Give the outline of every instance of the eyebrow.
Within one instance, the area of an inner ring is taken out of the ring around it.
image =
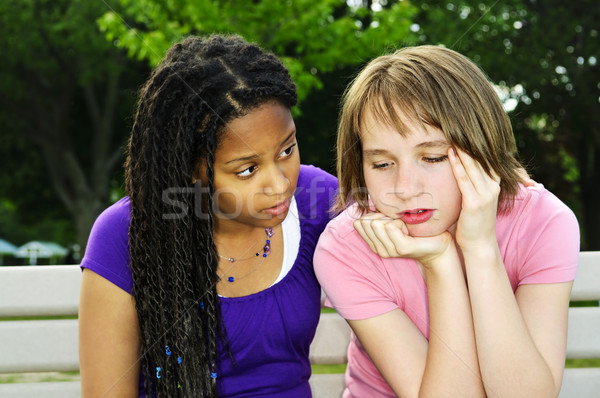
[[[445,148],[450,147],[450,144],[445,140],[435,140],[433,141],[426,141],[421,143],[416,146],[418,148]]]
[[[389,154],[389,151],[382,149],[366,149],[368,150],[363,150],[363,156],[370,157],[372,156],[385,155]]]
[[[447,141],[443,140],[435,140],[433,141],[427,141],[420,143],[415,146],[417,148],[446,148],[451,146]],[[364,156],[372,156],[385,155],[391,153],[386,149],[366,149],[362,151]]]
[[[255,154],[248,156],[233,159],[229,161],[225,162],[225,164],[230,164],[236,162],[244,162],[254,160],[260,157],[260,155],[255,153]],[[294,129],[283,141],[282,139],[281,145],[288,141],[296,134],[296,130]]]

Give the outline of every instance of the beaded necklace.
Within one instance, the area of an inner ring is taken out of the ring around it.
[[[264,262],[266,258],[271,252],[270,239],[274,234],[273,229],[269,227],[265,228],[266,240],[263,250],[262,259],[260,263],[251,271],[247,274],[237,278],[230,276],[225,279],[230,283],[232,283],[238,280],[245,278],[253,273],[259,269]],[[218,254],[219,257],[225,259],[231,263],[238,261],[242,261],[257,257],[261,254],[256,251],[255,255],[244,258],[238,259],[231,257],[223,256]],[[219,275],[220,279],[224,279],[224,276]],[[231,269],[232,267],[228,268]]]

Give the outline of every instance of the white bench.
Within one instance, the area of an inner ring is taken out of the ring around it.
[[[49,319],[45,320],[0,320],[0,373],[14,373],[60,371],[78,371],[78,327],[76,319]],[[78,312],[79,291],[81,276],[79,266],[0,267],[0,318],[15,317],[39,317],[76,316]],[[600,307],[571,307],[569,313],[569,331],[567,347],[567,358],[600,358]],[[350,331],[345,321],[336,313],[322,313],[310,356],[312,364],[345,364]],[[0,397],[27,397],[66,398],[80,396],[80,382],[48,382],[0,384]],[[582,252],[580,256],[579,272],[571,296],[572,301],[600,301],[600,252]],[[560,398],[575,398],[598,397],[600,389],[600,368],[567,368],[565,372]],[[314,374],[310,380],[314,398],[326,398],[339,397],[344,387],[344,374]]]

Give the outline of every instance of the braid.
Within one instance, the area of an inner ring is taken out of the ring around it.
[[[134,281],[133,290],[141,333],[141,364],[146,394],[161,397],[216,397],[219,380],[219,349],[229,351],[216,288],[218,259],[213,238],[214,216],[212,208],[215,152],[228,122],[244,115],[268,101],[275,100],[290,108],[296,103],[295,87],[282,63],[274,56],[236,36],[213,35],[205,39],[190,37],[171,47],[162,63],[155,69],[141,91],[126,164],[126,189],[131,201],[130,248],[130,264]],[[206,217],[196,216],[196,199],[190,193],[195,173],[201,161],[206,163],[207,194],[202,206]],[[185,188],[187,193],[177,197],[177,201],[163,200],[163,194],[174,188]],[[167,355],[165,346],[170,348],[171,355]]]

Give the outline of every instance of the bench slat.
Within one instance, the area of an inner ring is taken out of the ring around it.
[[[347,362],[347,348],[349,343],[351,330],[346,321],[338,313],[322,313],[320,318],[315,337],[310,348],[310,360],[312,364],[341,364]]]
[[[18,321],[0,321],[0,373],[11,373],[57,371],[79,371],[78,350],[78,320],[74,319],[60,320]]]
[[[569,309],[567,348],[567,358],[600,358],[600,307],[574,307]]]
[[[571,300],[575,301],[600,300],[600,251],[590,251],[588,252],[581,252],[579,256],[579,261],[576,279],[575,279],[571,295]]]
[[[75,381],[71,382],[53,382],[31,383],[0,384],[0,397],[39,398],[39,397],[50,398],[77,398],[81,397],[81,387],[79,381]]]
[[[33,383],[11,384],[0,384],[0,397],[8,397],[35,398],[42,396],[46,398],[75,398],[80,396],[80,381],[72,382]],[[597,397],[597,393],[600,389],[600,368],[581,368],[579,369],[565,369],[562,388],[559,398],[590,398]],[[316,374],[311,376],[310,383],[314,398],[332,398],[340,396],[345,387],[344,374]]]
[[[78,315],[79,294],[81,279],[81,271],[79,265],[65,265],[63,266],[6,266],[0,267],[0,317],[21,316],[51,316]]]
[[[9,373],[78,370],[78,329],[77,320],[18,321],[0,321],[0,371]],[[19,316],[36,316],[77,315],[81,272],[78,265],[68,266],[0,267],[0,317]],[[310,354],[311,364],[340,364],[347,362],[347,348],[351,331],[346,322],[336,313],[322,313]],[[567,358],[600,358],[600,307],[575,307],[569,309],[569,330],[567,348]],[[571,296],[572,301],[600,300],[600,252],[581,252],[578,273]],[[79,397],[80,382],[57,382],[48,383],[0,384],[0,397],[9,396],[32,397]],[[560,398],[575,398],[596,397],[600,388],[600,368],[566,369]],[[314,398],[339,397],[344,388],[344,374],[314,374],[310,380]]]
[[[310,379],[309,382],[311,386],[312,394],[313,398],[340,398],[345,388],[345,381],[344,374],[313,374]]]
[[[567,368],[564,373],[562,387],[558,398],[598,398],[600,395],[600,368]]]

